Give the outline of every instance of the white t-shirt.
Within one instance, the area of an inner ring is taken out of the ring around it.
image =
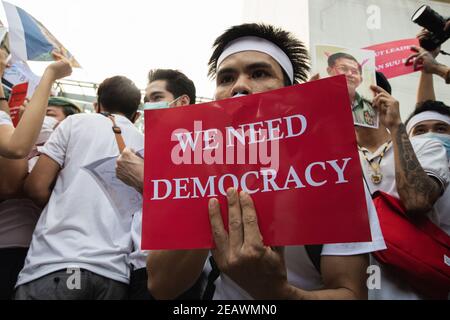
[[[437,179],[441,184],[444,189],[450,181],[446,151],[438,141],[427,138],[415,137],[411,139],[411,143],[418,159],[422,167],[427,174]],[[393,196],[399,198],[396,186],[395,177],[395,164],[394,151],[392,145],[386,152],[380,164],[381,172],[383,175],[383,179],[381,183],[377,185],[372,182],[370,178],[373,171],[361,152],[365,152],[368,159],[378,163],[380,155],[386,145],[382,145],[376,152],[372,153],[363,147],[360,153],[360,158],[363,170],[371,193],[380,190]],[[395,274],[392,274],[371,256],[371,265],[376,265],[380,267],[381,275],[381,289],[377,289],[369,290],[369,300],[414,300],[423,298],[411,288],[408,284],[398,280]],[[434,210],[430,214],[430,219],[435,223],[440,226],[440,221],[448,221],[450,212],[438,212]],[[446,192],[448,196],[448,188]]]
[[[324,285],[320,274],[308,256],[304,246],[285,247],[285,258],[288,282],[294,286],[309,291],[322,289]],[[322,251],[322,256],[345,256],[363,254],[386,249],[386,247],[381,231],[376,211],[370,195],[366,188],[366,201],[367,205],[372,238],[372,242],[358,243],[328,244],[323,246]],[[214,296],[214,300],[248,300],[252,299],[250,295],[241,288],[227,276],[221,273],[220,277],[215,282],[216,288]]]
[[[35,230],[24,267],[19,276],[16,286],[32,281],[50,273],[70,267],[86,269],[107,278],[125,283],[129,283],[129,266],[126,259],[131,249],[131,226],[133,211],[128,215],[119,215],[92,176],[83,167],[102,159],[119,155],[118,147],[112,128],[111,120],[99,114],[77,114],[69,117],[60,124],[41,151],[58,163],[62,167],[48,203],[42,213]],[[115,115],[116,123],[122,130],[122,135],[127,146],[139,150],[143,148],[143,136],[126,117]]]
[[[0,110],[0,125],[8,125],[13,126],[10,116],[5,112]]]

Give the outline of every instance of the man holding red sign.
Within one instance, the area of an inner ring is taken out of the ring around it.
[[[225,229],[217,199],[211,199],[209,203],[209,215],[213,239],[216,247],[212,252],[215,262],[221,274],[219,280],[215,282],[216,290],[214,298],[219,299],[367,299],[366,272],[368,261],[367,253],[386,248],[371,199],[366,195],[365,201],[368,208],[372,241],[368,242],[324,245],[321,252],[321,258],[316,269],[303,246],[287,247],[269,247],[264,244],[257,215],[252,199],[247,192],[239,192],[233,187],[227,190],[228,212],[228,233]],[[240,26],[232,27],[216,40],[214,52],[210,61],[210,75],[216,78],[216,100],[225,99],[238,96],[245,96],[290,86],[307,79],[308,63],[307,52],[302,43],[285,31],[267,25],[245,24]],[[168,299],[174,298],[193,284],[201,272],[210,250],[165,250],[151,252],[148,259],[149,287],[155,298]],[[232,101],[223,100],[222,105],[229,105],[224,111],[233,109]],[[262,201],[259,194],[253,196]],[[351,128],[351,113],[348,119]],[[286,229],[277,232],[291,232]],[[348,101],[344,101],[343,105],[348,105]],[[275,214],[283,214],[278,210]]]

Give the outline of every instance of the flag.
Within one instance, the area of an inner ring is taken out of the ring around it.
[[[57,51],[71,61],[73,67],[81,67],[72,55],[42,24],[24,10],[7,2],[3,2],[4,7],[9,26],[9,36],[11,53],[14,58],[24,61],[53,61],[52,51]]]

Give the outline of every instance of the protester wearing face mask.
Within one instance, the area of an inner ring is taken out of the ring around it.
[[[407,131],[409,135],[413,140],[426,138],[430,138],[439,141],[445,148],[450,169],[450,107],[439,101],[424,101],[413,113],[407,121]],[[447,188],[445,192],[436,203],[431,214],[431,218],[438,226],[449,234],[450,234],[450,188]]]
[[[41,211],[31,200],[26,198],[20,194],[14,194],[11,199],[0,202],[0,253],[1,259],[4,263],[0,267],[0,300],[9,299],[12,297],[13,289],[17,279],[17,276],[24,263],[26,254],[31,241],[31,237]],[[10,174],[23,176],[22,183],[28,173],[32,170],[38,159],[40,150],[47,141],[58,124],[70,114],[80,113],[80,109],[76,108],[73,113],[67,114],[61,111],[62,115],[58,117],[48,115],[48,110],[43,122],[42,127],[35,145],[27,158],[19,160],[8,160],[4,159],[0,162]],[[51,104],[54,98],[49,98],[49,105]],[[55,110],[61,108],[54,106]],[[25,109],[29,106],[25,103]]]
[[[149,81],[144,99],[145,104],[144,109],[150,109],[173,108],[195,104],[196,96],[196,90],[193,82],[185,75],[179,71],[167,69],[156,69],[149,72]],[[133,246],[133,250],[129,258],[132,270],[130,281],[130,286],[129,299],[134,300],[153,299],[147,288],[148,279],[146,265],[147,253],[140,250],[141,231],[142,221],[142,212],[140,209],[133,217],[132,234]],[[132,186],[138,191],[142,193],[142,189],[144,165],[143,159],[137,156],[133,150],[125,149],[117,162],[117,176],[126,183]],[[202,280],[201,276],[198,281],[188,290],[178,298],[183,300],[200,298]]]

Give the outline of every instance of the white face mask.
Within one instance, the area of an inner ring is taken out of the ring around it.
[[[59,122],[58,120],[53,117],[45,116],[43,124],[36,143],[38,145],[45,143],[48,139],[55,128]]]
[[[56,118],[48,116],[45,116],[42,128],[48,129],[52,129],[53,130],[59,122]]]
[[[450,135],[446,134],[435,133],[433,132],[428,132],[428,133],[421,135],[417,136],[420,137],[425,138],[429,138],[437,140],[445,147],[447,154],[447,158],[450,159]]]
[[[164,101],[152,102],[148,102],[144,104],[144,110],[148,110],[165,109],[170,108],[170,106],[179,100],[182,96],[181,96],[170,102]]]

